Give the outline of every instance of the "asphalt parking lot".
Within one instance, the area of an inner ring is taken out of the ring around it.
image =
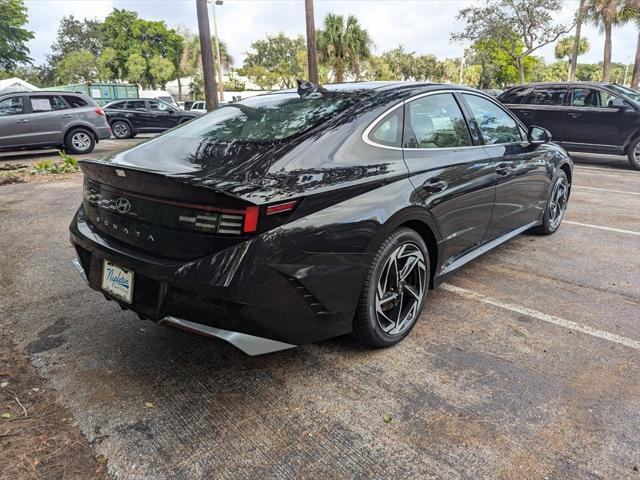
[[[416,328],[404,342],[389,350],[368,350],[345,337],[260,357],[247,357],[229,345],[141,321],[86,287],[71,265],[74,255],[66,229],[81,198],[81,176],[57,182],[0,186],[0,330],[8,332],[70,412],[96,452],[105,458],[110,475],[121,479],[264,478],[459,478],[640,479],[640,172],[632,171],[620,157],[577,155],[572,195],[564,223],[555,235],[542,237],[524,234],[466,266],[431,295]]]

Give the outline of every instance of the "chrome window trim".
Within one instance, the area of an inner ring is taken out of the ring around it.
[[[504,146],[527,143],[529,141],[524,139],[520,142],[514,142],[495,144],[477,145],[454,147],[416,148],[390,146],[375,142],[369,138],[370,133],[377,125],[380,121],[397,109],[413,101],[424,97],[439,94],[454,93],[474,95],[484,99],[488,100],[496,105],[518,124],[524,131],[528,131],[527,127],[509,110],[497,101],[481,93],[460,89],[447,89],[434,91],[424,92],[403,100],[399,103],[394,105],[386,110],[372,121],[363,132],[361,136],[363,142],[374,147],[399,151],[445,151],[469,149],[498,146]],[[460,110],[464,117],[464,112]]]

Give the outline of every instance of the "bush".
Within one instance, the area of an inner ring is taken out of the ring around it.
[[[53,174],[59,174],[74,173],[79,171],[78,162],[76,159],[68,155],[63,151],[58,152],[62,160],[43,160],[36,163],[34,165],[30,172],[32,175]]]

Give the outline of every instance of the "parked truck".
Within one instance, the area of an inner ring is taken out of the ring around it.
[[[56,91],[64,91],[82,93],[91,97],[98,105],[103,106],[113,101],[122,99],[133,98],[139,98],[139,90],[137,85],[122,83],[95,83],[74,84],[44,88],[41,90]]]

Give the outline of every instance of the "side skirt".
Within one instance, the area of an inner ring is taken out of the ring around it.
[[[540,225],[541,221],[535,221],[507,233],[493,240],[482,245],[461,257],[445,267],[438,275],[438,277],[442,277],[451,273],[471,261],[505,242],[535,226]]]

